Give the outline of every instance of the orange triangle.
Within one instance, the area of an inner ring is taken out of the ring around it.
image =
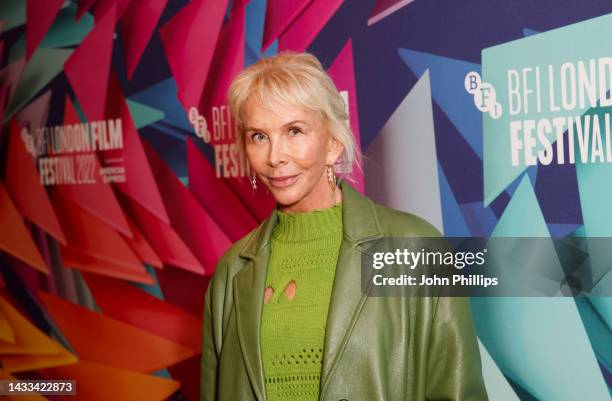
[[[103,364],[81,361],[77,364],[50,369],[40,372],[50,379],[64,379],[77,380],[77,394],[68,399],[76,401],[132,401],[136,400],[159,401],[165,400],[181,387],[179,382],[159,377],[117,368]]]
[[[13,329],[8,320],[0,308],[0,341],[3,341],[11,343],[15,343],[15,333]]]
[[[68,198],[90,213],[128,237],[132,236],[128,224],[114,193],[111,185],[102,181],[100,174],[100,164],[96,152],[87,152],[81,154],[93,154],[95,183],[91,184],[81,184],[59,185],[58,190]],[[65,104],[64,125],[81,123],[75,108],[69,98],[67,96]]]
[[[14,337],[12,342],[8,341],[0,341],[0,354],[4,356],[8,354],[48,354],[53,355],[58,353],[57,343],[41,331],[27,319],[6,299],[0,295],[0,311],[6,318],[11,327],[14,332]]]
[[[13,118],[10,123],[10,129],[9,146],[7,158],[6,186],[19,211],[27,218],[39,226],[63,244],[67,243],[65,237],[45,189],[41,184],[40,176],[33,161],[32,156],[27,150],[21,137],[21,128],[17,120]]]
[[[76,305],[43,291],[39,291],[39,296],[49,312],[79,356],[81,360],[105,364],[119,368],[143,372],[153,372],[169,366],[186,359],[197,354],[193,350],[143,330]]]
[[[150,285],[154,283],[154,279],[147,273],[145,268],[141,265],[138,269],[129,268],[124,265],[114,263],[96,258],[84,252],[77,248],[67,247],[61,247],[61,252],[64,266],[67,267],[115,278],[146,284]]]
[[[12,201],[4,185],[0,182],[0,228],[0,249],[5,251],[28,264],[38,270],[48,275],[49,271],[47,266],[37,248],[24,224],[21,216]]]
[[[48,398],[38,395],[17,395],[15,396],[6,396],[6,399],[10,401],[48,401]],[[11,375],[8,371],[0,369],[0,380],[17,380],[17,378]]]
[[[46,368],[72,364],[78,361],[77,357],[69,352],[58,343],[56,345],[59,353],[51,355],[42,354],[34,355],[14,355],[2,356],[0,359],[5,369],[13,373],[29,371]]]
[[[125,265],[127,269],[139,271],[143,270],[142,263],[118,232],[110,226],[102,222],[62,195],[57,192],[51,197],[67,238],[69,247],[75,248],[97,259],[107,261],[113,264]]]

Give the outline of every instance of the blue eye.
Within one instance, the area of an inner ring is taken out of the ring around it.
[[[264,134],[257,132],[251,134],[251,139],[255,142],[260,142],[264,140],[265,140],[266,136]]]

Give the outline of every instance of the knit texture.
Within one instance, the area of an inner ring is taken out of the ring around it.
[[[278,211],[278,220],[272,232],[270,257],[265,286],[274,288],[274,294],[268,303],[263,306],[261,329],[261,344],[267,397],[269,401],[287,400],[302,401],[318,399],[325,329],[334,277],[342,236],[342,204],[338,203],[329,208],[293,214]],[[296,283],[295,299],[290,300],[283,291],[292,280]]]

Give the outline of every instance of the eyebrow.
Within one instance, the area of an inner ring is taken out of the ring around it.
[[[300,123],[304,125],[308,125],[305,121],[299,120],[293,120],[283,125],[282,127],[286,127]],[[253,127],[247,127],[245,130],[245,132],[252,131],[266,131],[264,130],[259,128]]]

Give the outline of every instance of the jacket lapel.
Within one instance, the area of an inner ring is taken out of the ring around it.
[[[258,401],[266,401],[264,382],[263,362],[261,353],[260,328],[263,304],[263,296],[269,256],[269,242],[272,229],[276,221],[278,207],[275,207],[272,213],[252,235],[240,253],[241,257],[249,260],[246,266],[235,275],[233,283],[233,290],[236,309],[236,315],[239,340],[248,375]]]
[[[323,394],[336,364],[350,333],[353,322],[357,317],[366,296],[361,289],[361,244],[367,241],[374,240],[382,237],[382,231],[374,209],[372,201],[362,195],[345,181],[341,181],[340,185],[343,192],[343,225],[344,235],[339,254],[331,297],[326,328],[321,378],[321,394]]]
[[[351,324],[357,316],[366,296],[361,290],[361,243],[382,237],[382,231],[371,200],[363,196],[343,179],[339,184],[342,191],[343,227],[344,234],[339,253],[326,327],[321,378],[321,394],[322,394],[350,332]],[[235,275],[233,285],[239,341],[244,358],[248,375],[253,387],[255,395],[259,401],[266,401],[264,382],[263,362],[261,353],[260,328],[263,304],[263,297],[270,250],[270,236],[277,219],[278,205],[272,213],[253,233],[240,252],[240,256],[248,260],[247,265]]]

